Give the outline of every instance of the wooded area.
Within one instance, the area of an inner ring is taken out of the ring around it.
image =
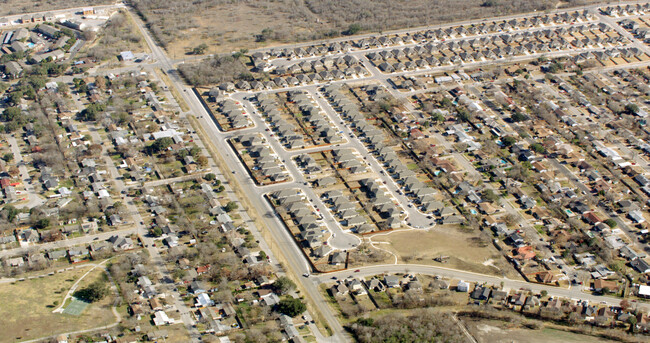
[[[377,319],[367,318],[360,319],[355,323],[350,326],[350,330],[358,342],[364,343],[379,342],[466,342],[465,337],[449,313],[442,313],[429,309],[415,312],[411,315],[405,316],[398,314],[389,314]]]
[[[195,85],[204,85],[217,84],[222,82],[231,81],[242,79],[248,80],[252,79],[252,75],[248,71],[244,64],[238,58],[229,56],[223,57],[215,57],[200,63],[189,63],[179,65],[179,70],[188,83]]]

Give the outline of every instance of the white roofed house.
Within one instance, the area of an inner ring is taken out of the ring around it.
[[[153,320],[155,325],[158,326],[166,325],[175,323],[173,319],[168,317],[168,315],[163,311],[158,311],[154,313],[154,315]]]

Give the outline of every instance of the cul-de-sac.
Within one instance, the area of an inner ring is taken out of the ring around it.
[[[218,343],[337,342],[503,342],[649,342],[650,334],[650,1],[457,0],[205,0],[201,1],[157,0],[2,0],[0,8],[0,342],[214,342]]]

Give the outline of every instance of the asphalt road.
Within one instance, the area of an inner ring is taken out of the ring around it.
[[[7,135],[7,141],[10,146],[11,151],[14,156],[14,161],[18,163],[18,167],[20,175],[21,181],[25,189],[25,194],[18,194],[17,197],[20,198],[26,197],[28,198],[27,202],[19,203],[13,205],[17,208],[32,208],[43,204],[47,201],[43,197],[36,192],[32,183],[32,180],[29,174],[19,147],[18,143],[13,135]]]
[[[351,270],[309,277],[313,283],[318,284],[334,281],[333,277],[340,279],[352,276],[357,278],[385,274],[420,274],[444,277],[470,282],[475,282],[481,284],[485,283],[489,285],[500,286],[502,282],[504,289],[517,290],[529,290],[533,292],[538,293],[544,290],[551,296],[566,297],[564,298],[586,300],[596,303],[606,303],[607,305],[616,306],[620,304],[621,299],[613,297],[594,295],[582,292],[580,288],[562,288],[504,278],[493,276],[433,266],[412,264],[391,264],[358,268],[359,272],[355,272]],[[650,309],[650,304],[647,303],[637,302],[638,308],[648,310]]]
[[[357,275],[362,276],[386,273],[420,273],[460,278],[467,281],[484,282],[499,284],[503,282],[506,287],[515,289],[524,288],[536,291],[544,289],[552,295],[595,301],[604,301],[613,305],[618,304],[618,299],[584,294],[578,288],[564,289],[438,267],[415,265],[390,265],[362,268],[358,274],[349,271],[308,278],[299,278],[302,287],[332,329],[335,334],[328,340],[335,342],[349,340],[330,307],[320,293],[317,284],[333,276]],[[230,148],[225,142],[226,134],[220,132],[192,91],[184,85],[174,67],[175,61],[170,60],[163,50],[155,43],[139,18],[133,18],[151,49],[154,62],[142,67],[161,66],[169,76],[181,96],[188,104],[201,125],[211,138],[226,166],[221,166],[227,173],[231,167],[236,173],[232,175],[236,180],[243,192],[250,194],[258,194],[274,188],[261,188],[256,186],[249,177]],[[270,243],[279,247],[287,261],[287,267],[297,275],[309,272],[309,267],[307,261],[267,202],[260,196],[250,196],[249,201],[260,216],[261,220],[274,238]],[[511,63],[531,59],[541,54],[534,54],[493,61],[483,61],[438,67],[427,70],[398,72],[390,74],[381,73],[363,57],[369,51],[356,51],[351,54],[357,56],[370,72],[372,76],[353,80],[335,80],[332,84],[354,81],[371,81],[378,80],[392,88],[387,83],[388,78],[397,76],[417,74],[429,71],[451,71],[463,67],[478,67],[506,61]],[[276,187],[289,187],[300,186],[304,179],[302,174],[290,160],[295,153],[287,151],[274,139],[269,139],[263,121],[248,104],[244,102],[257,126],[247,131],[261,133],[283,160],[294,181]],[[272,93],[293,90],[307,90],[325,111],[333,124],[346,133],[347,142],[340,147],[352,147],[365,156],[370,155],[360,141],[350,135],[350,130],[345,125],[341,125],[337,115],[325,100],[321,98],[316,85],[290,87],[268,91]],[[126,199],[126,204],[136,223],[136,228],[121,233],[139,232],[147,245],[154,263],[163,275],[168,273],[157,249],[152,248],[152,240],[144,235],[146,229],[139,224],[142,220],[133,203]],[[337,234],[337,239],[330,242],[335,246],[340,247],[356,243],[356,237],[348,234],[336,225],[330,225],[330,230]],[[55,242],[53,246],[67,246],[90,243],[95,237],[104,239],[116,232],[109,232],[96,235],[83,237],[78,239]],[[199,340],[196,330],[192,328],[193,321],[182,303],[177,300],[176,304],[182,314],[183,320],[194,342]],[[309,187],[301,187],[308,197],[313,199],[312,205],[320,210],[330,220],[332,216]],[[613,23],[613,19],[598,14],[600,21],[609,23],[620,33],[632,41],[628,46],[642,47],[629,34]],[[408,206],[402,206],[408,213],[408,220],[412,226],[427,225],[428,221],[423,219],[421,214],[408,210]],[[604,50],[601,47],[551,52],[542,55],[549,57],[560,56],[588,51]],[[387,177],[383,177],[390,193],[403,204],[407,204],[408,200],[400,197],[396,192],[397,186]],[[370,158],[367,163],[374,172],[381,172],[381,167],[374,158]],[[460,23],[442,25],[437,27],[480,22],[485,20],[473,20]],[[240,100],[252,93],[242,92],[232,96]],[[395,31],[390,33],[402,33],[423,30],[419,28]],[[118,191],[125,187],[119,179],[115,186]],[[286,47],[307,46],[315,42],[285,46]],[[530,14],[505,17],[501,19],[519,18]],[[138,68],[138,64],[123,70]],[[7,251],[1,251],[0,257],[6,255]],[[352,37],[344,37],[339,40],[347,40]],[[596,5],[585,8],[595,9]],[[643,51],[648,51],[647,47],[643,46]],[[376,36],[372,33],[364,36]],[[639,307],[648,307],[646,303]],[[301,62],[297,59],[291,63]],[[265,245],[267,241],[259,240]],[[497,20],[491,17],[489,21]]]
[[[558,13],[587,10],[593,13],[599,12],[598,8],[610,5],[623,5],[640,3],[644,3],[648,1],[642,1],[617,2],[609,4],[605,4],[601,3],[592,5],[558,9],[550,11],[538,12],[537,11],[482,19],[472,19],[459,21],[455,22],[401,29],[380,32],[371,32],[359,35],[351,36],[345,36],[301,43],[262,47],[250,50],[249,53],[269,51],[275,49],[289,49],[301,47],[306,47],[314,45],[329,44],[336,42],[342,42],[359,39],[389,35],[413,33],[425,30],[434,30],[440,28],[444,28],[469,25],[483,23],[499,22],[504,20],[506,21],[528,17],[550,15],[554,15]],[[206,55],[204,56],[189,56],[181,59],[177,59],[172,62],[176,63],[181,63],[196,61],[207,58],[210,58],[214,55]],[[228,53],[222,53],[216,55],[229,55],[233,52]],[[626,18],[633,18],[637,16],[629,16]]]
[[[151,49],[153,56],[165,69],[178,92],[190,107],[192,113],[197,119],[203,128],[212,139],[212,144],[216,147],[221,158],[226,161],[226,166],[219,166],[227,169],[231,167],[240,168],[240,172],[233,174],[243,192],[250,194],[260,194],[248,176],[244,173],[240,164],[235,158],[227,143],[222,139],[218,139],[220,132],[190,88],[186,87],[174,69],[172,63],[162,49],[155,43],[139,18],[132,17]],[[310,272],[308,264],[301,252],[287,232],[277,216],[273,214],[273,210],[267,202],[260,196],[250,196],[249,200],[265,225],[275,239],[275,244],[279,247],[288,263],[288,270],[298,275]],[[338,321],[335,315],[316,286],[308,282],[304,282],[302,278],[297,277],[306,295],[324,318],[327,324],[333,330],[333,335],[328,338],[331,342],[342,342],[350,340]]]
[[[167,69],[181,95],[189,105],[203,127],[213,139],[213,143],[217,148],[228,166],[232,167],[237,174],[232,174],[244,192],[251,194],[259,193],[259,188],[254,185],[237,159],[234,153],[225,142],[225,138],[233,136],[221,133],[195,96],[181,81],[173,71],[171,63],[161,49],[151,44],[154,57]],[[550,294],[572,298],[596,301],[606,301],[613,305],[618,303],[618,299],[583,294],[579,288],[563,289],[459,271],[427,266],[405,265],[384,266],[363,268],[361,272],[367,275],[388,272],[399,272],[428,273],[466,279],[468,281],[489,282],[497,285],[502,282],[509,287],[526,288],[535,291],[546,289]],[[282,246],[290,270],[300,274],[309,270],[307,262],[301,252],[273,212],[272,208],[260,197],[249,197],[254,208],[262,215],[262,219],[272,233],[278,245]],[[294,180],[282,186],[290,187],[304,181],[301,173],[290,161],[291,153],[287,152],[276,140],[269,137],[265,130],[265,124],[250,104],[244,103],[256,126],[247,132],[257,132],[266,138],[276,153],[285,160],[285,166]],[[344,334],[339,324],[313,282],[301,282],[303,287],[335,332],[335,336]],[[272,93],[293,90],[307,90],[327,113],[330,118],[338,118],[318,95],[316,86],[296,86],[270,91]],[[360,58],[373,76],[357,79],[357,81],[379,80],[385,82],[388,77],[412,74],[414,72],[401,72],[388,75],[380,73],[361,56]],[[551,57],[603,49],[574,49],[576,50],[552,52],[543,55]],[[508,62],[531,59],[540,53],[509,58]],[[479,66],[493,64],[499,61],[483,61],[463,64],[463,66]],[[243,101],[251,92],[234,93],[233,98]],[[442,71],[455,69],[459,66],[447,66],[434,69]],[[315,206],[319,208],[318,199],[310,196],[308,188],[305,193],[314,200]],[[338,80],[330,83],[345,83],[351,80]],[[140,27],[149,43],[150,39],[144,29]],[[362,146],[356,146],[359,152],[364,151]],[[356,140],[352,139],[348,144],[354,145]],[[343,127],[343,131],[349,135],[349,130]],[[316,279],[332,277],[328,275]],[[343,271],[341,275],[350,274]],[[340,121],[333,119],[335,124]],[[375,164],[375,171],[379,170]],[[357,52],[361,55],[365,52]]]

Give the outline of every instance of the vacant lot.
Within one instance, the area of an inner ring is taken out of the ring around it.
[[[135,25],[131,17],[123,12],[113,15],[101,32],[99,37],[89,44],[85,45],[82,53],[102,61],[111,59],[116,62],[120,52],[129,50],[135,53],[150,52],[140,32]]]
[[[101,0],[32,0],[28,1],[22,0],[0,0],[0,15],[9,15],[33,12],[39,12],[60,9],[88,6],[113,4],[115,1]]]
[[[112,323],[115,319],[110,309],[110,296],[100,302],[89,305],[80,316],[51,313],[59,305],[70,288],[90,267],[73,270],[51,276],[9,284],[0,284],[0,328],[0,342],[6,342],[30,339],[105,325]],[[103,276],[103,270],[98,268],[85,277],[78,287],[81,288]]]
[[[535,330],[515,328],[503,328],[504,323],[488,320],[473,320],[466,317],[462,318],[471,334],[481,343],[505,343],[520,342],[535,343],[558,342],[589,343],[608,343],[613,341],[591,336],[578,334],[547,328],[540,330]]]
[[[242,48],[253,48],[282,43],[311,40],[339,36],[345,32],[375,31],[439,24],[447,22],[526,12],[550,10],[557,6],[570,7],[593,2],[593,0],[570,0],[559,2],[552,0],[523,0],[519,1],[503,0],[476,1],[470,0],[443,0],[439,1],[419,0],[220,0],[195,1],[134,0],[133,3],[145,18],[150,28],[162,43],[177,59],[203,42],[210,47],[203,53],[228,52]]]
[[[402,263],[415,263],[428,264],[488,274],[501,275],[503,270],[510,278],[518,275],[491,244],[487,245],[480,243],[479,232],[467,233],[453,227],[446,227],[439,226],[429,231],[414,230],[399,231],[386,235],[379,235],[372,238],[372,242],[386,242],[390,244],[377,244],[379,248],[385,249],[396,253]],[[442,264],[433,260],[441,256],[447,257]]]

